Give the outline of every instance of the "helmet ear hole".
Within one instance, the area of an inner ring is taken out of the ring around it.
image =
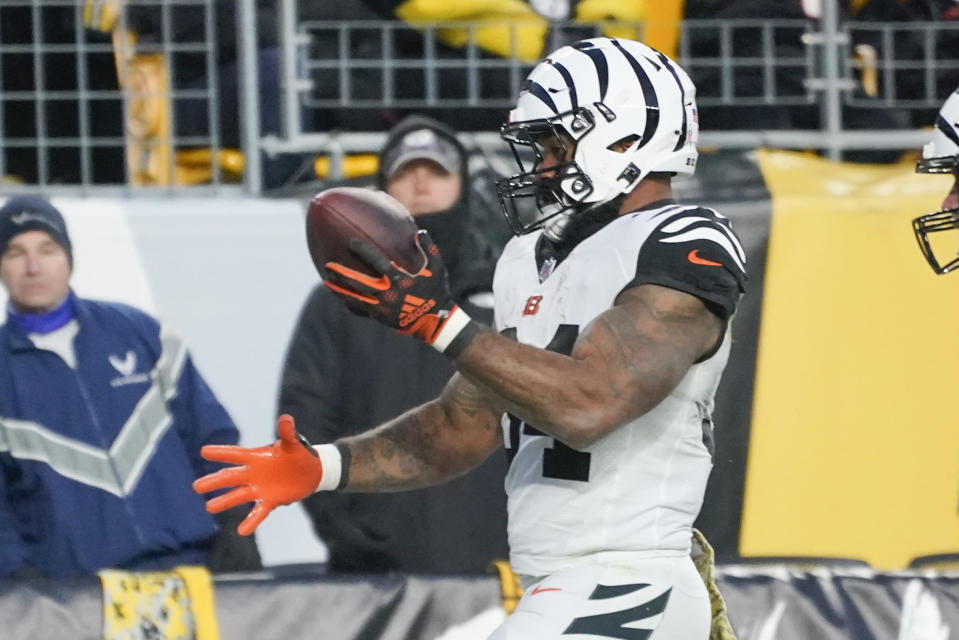
[[[618,153],[622,153],[629,149],[635,142],[639,140],[641,136],[638,134],[631,134],[620,139],[607,146],[607,149]]]

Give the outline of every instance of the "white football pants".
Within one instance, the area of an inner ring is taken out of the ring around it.
[[[711,612],[708,593],[691,559],[684,557],[645,559],[627,566],[591,565],[557,572],[527,587],[516,609],[488,640],[602,640],[606,639],[637,640],[709,640]]]

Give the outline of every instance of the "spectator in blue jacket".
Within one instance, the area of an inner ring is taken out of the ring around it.
[[[72,248],[63,217],[49,202],[37,196],[17,196],[0,208],[0,278],[9,295],[6,323],[0,326],[0,575],[61,577],[89,574],[103,568],[161,570],[184,564],[207,565],[214,571],[258,569],[261,565],[254,541],[237,537],[233,522],[217,522],[205,511],[203,499],[190,490],[193,479],[216,469],[198,455],[202,444],[238,442],[238,431],[193,364],[181,339],[152,317],[126,305],[81,299],[71,291]]]

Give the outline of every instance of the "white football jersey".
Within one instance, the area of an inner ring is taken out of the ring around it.
[[[514,571],[525,576],[543,576],[568,567],[591,563],[620,563],[644,557],[689,554],[691,526],[701,507],[711,463],[713,398],[730,351],[729,327],[715,349],[691,367],[676,389],[650,412],[618,428],[587,449],[579,452],[507,414],[502,423],[510,465],[505,484],[509,500],[509,540]],[[616,219],[580,243],[564,259],[549,258],[539,232],[511,239],[497,265],[494,286],[497,330],[523,343],[568,354],[581,330],[612,304],[622,290],[650,282],[694,294],[725,320],[731,316],[742,293],[745,276],[745,255],[727,220],[713,210],[662,201]]]

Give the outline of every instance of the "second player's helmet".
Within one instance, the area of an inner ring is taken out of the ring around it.
[[[681,67],[665,55],[639,42],[616,38],[594,38],[558,49],[535,67],[526,80],[506,123],[501,129],[501,136],[510,143],[521,172],[498,182],[497,191],[507,217],[517,235],[545,226],[545,234],[558,241],[571,218],[628,193],[651,172],[692,175],[697,159],[698,117],[695,100],[695,87]],[[560,157],[560,163],[542,166],[547,150]]]
[[[934,126],[933,140],[923,147],[922,156],[916,167],[917,173],[953,173],[959,181],[959,89],[944,102]],[[924,215],[913,220],[913,229],[921,250],[932,268],[939,274],[946,273],[959,267],[959,252],[953,253],[955,246],[950,247],[948,256],[936,255],[930,233],[959,229],[959,206]]]

